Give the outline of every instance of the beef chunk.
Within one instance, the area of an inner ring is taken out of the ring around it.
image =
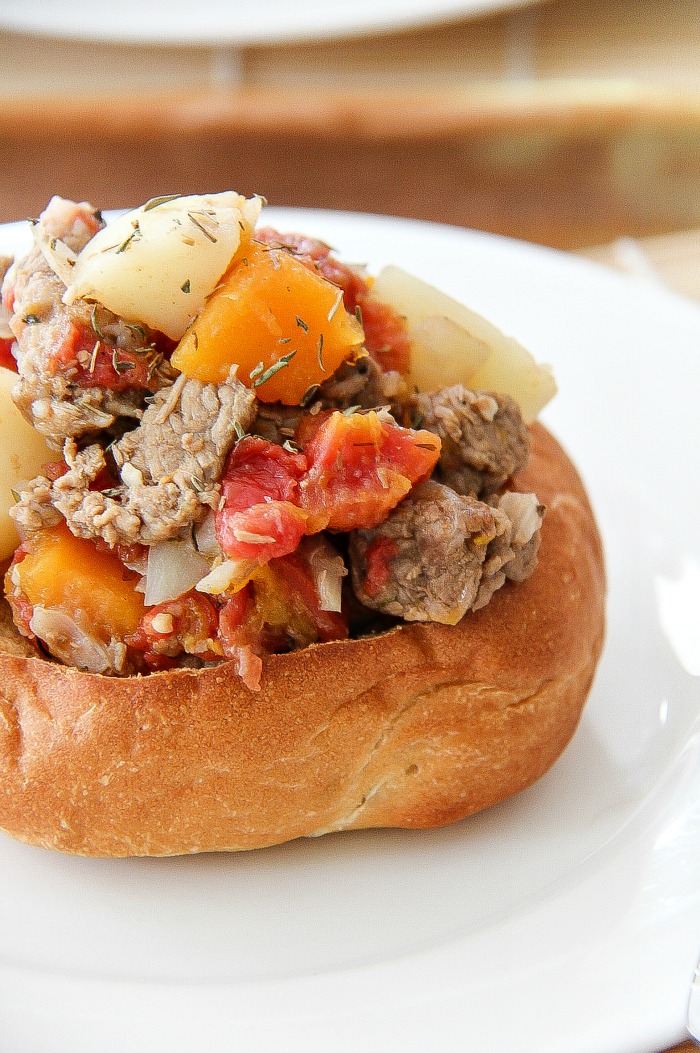
[[[434,477],[459,493],[484,496],[499,490],[510,476],[525,466],[529,453],[529,436],[515,400],[505,395],[470,391],[460,384],[435,392],[419,393],[414,396],[414,404],[420,426],[439,435],[442,442],[442,451]]]
[[[25,537],[42,529],[57,525],[62,519],[62,515],[53,507],[53,481],[44,476],[39,476],[34,479],[17,487],[17,500],[10,510],[10,514],[21,537]]]
[[[375,409],[385,406],[392,407],[406,399],[410,393],[406,380],[397,371],[384,371],[371,356],[363,356],[353,363],[343,363],[330,378],[321,385],[317,396],[322,400],[323,408],[345,410],[352,406],[364,409]]]
[[[80,300],[68,307],[61,302],[67,286],[54,268],[58,267],[65,279],[73,252],[78,252],[101,226],[101,220],[90,207],[54,198],[35,226],[35,246],[28,256],[10,269],[5,281],[11,287],[14,310],[9,324],[17,342],[18,381],[13,396],[22,413],[43,435],[60,447],[66,437],[78,437],[110,427],[118,417],[140,420],[145,392],[137,387],[118,390],[95,384],[76,384],[77,367],[70,357],[70,350],[76,333],[90,334],[89,347],[80,353],[86,361],[77,364],[87,373],[92,347],[101,344],[116,353],[151,354],[150,336],[141,326],[130,326],[105,309]],[[155,390],[162,384],[171,383],[174,374],[160,357],[153,354],[149,368],[149,390]],[[55,246],[47,259],[47,244]]]
[[[489,503],[507,516],[508,528],[489,543],[482,571],[482,577],[477,595],[471,609],[476,610],[486,605],[494,593],[508,580],[519,582],[526,580],[535,569],[541,537],[541,525],[544,514],[544,508],[533,493],[525,494],[509,491],[489,499]]]
[[[431,481],[418,486],[376,529],[352,531],[349,549],[353,586],[358,599],[366,606],[409,621],[434,621],[455,625],[468,610],[482,607],[510,575],[519,581],[534,569],[542,511],[533,495],[507,494],[488,505],[470,495],[460,495],[444,485]]]
[[[140,543],[151,544],[172,538],[201,517],[207,508],[217,508],[219,497],[218,481],[227,455],[240,428],[245,431],[253,420],[255,399],[251,391],[235,379],[235,370],[223,384],[204,384],[181,376],[170,388],[160,390],[144,414],[141,424],[112,446],[113,461],[121,475],[121,484],[104,490],[94,489],[95,482],[108,464],[105,452],[98,443],[79,451],[73,439],[67,441],[63,452],[70,470],[54,482],[46,499],[45,486],[37,481],[20,494],[20,500],[14,510],[15,521],[27,531],[34,522],[41,522],[44,504],[51,502],[66,520],[72,532],[80,537],[101,538],[111,545]]]
[[[286,441],[293,440],[305,414],[327,409],[344,411],[352,407],[363,409],[376,409],[386,407],[395,412],[397,417],[401,416],[401,406],[407,401],[409,394],[407,383],[400,373],[394,371],[384,372],[370,356],[364,356],[354,363],[343,363],[330,378],[321,385],[309,390],[305,407],[286,406],[279,403],[261,404],[252,431],[269,441],[283,445]]]

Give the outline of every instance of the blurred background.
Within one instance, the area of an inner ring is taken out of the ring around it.
[[[324,3],[313,0],[257,0],[246,14],[218,0],[150,8],[146,0],[97,5],[77,0],[5,0],[0,6],[0,222],[37,214],[54,191],[104,207],[125,207],[162,193],[225,189],[264,193],[272,204],[370,211],[453,223],[592,254],[611,245],[617,266],[670,266],[673,284],[700,295],[682,254],[696,254],[694,231],[700,224],[700,0],[388,0]],[[635,249],[643,238],[645,259]]]

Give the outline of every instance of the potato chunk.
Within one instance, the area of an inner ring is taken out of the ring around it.
[[[153,199],[137,209],[119,217],[98,232],[78,255],[64,300],[68,304],[79,298],[97,301],[127,321],[146,324],[174,339],[179,339],[241,247],[248,242],[261,208],[261,198],[247,199],[231,190],[220,194],[180,196]]]
[[[505,335],[488,321],[456,300],[399,267],[390,264],[379,273],[372,289],[372,296],[387,303],[405,317],[411,341],[411,379],[420,390],[428,391],[460,383],[472,389],[493,391],[511,396],[517,401],[526,422],[530,423],[556,392],[556,385],[550,367],[537,363],[531,354],[514,339]]]
[[[13,490],[17,489],[18,482],[31,479],[39,474],[43,465],[56,459],[58,455],[48,447],[44,438],[27,422],[13,402],[11,392],[18,379],[17,374],[6,368],[0,366],[0,449],[2,453],[0,460],[0,560],[10,556],[20,542],[9,512],[14,503]]]

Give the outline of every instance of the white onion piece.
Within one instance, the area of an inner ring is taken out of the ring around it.
[[[176,599],[192,589],[210,570],[209,562],[194,548],[193,541],[189,540],[169,540],[150,546],[145,578],[144,599],[146,606],[152,606]]]
[[[520,546],[524,546],[528,543],[539,528],[542,520],[538,498],[533,492],[525,494],[516,492],[508,491],[501,496],[498,506],[508,517],[512,524],[512,542]]]
[[[230,589],[237,590],[247,583],[256,567],[255,562],[250,560],[225,560],[213,568],[210,573],[201,579],[196,586],[197,591],[211,595],[218,595]]]
[[[71,250],[64,242],[50,233],[43,224],[39,223],[35,227],[34,234],[36,243],[50,267],[62,282],[67,285],[73,280],[75,264],[77,259],[76,253]]]
[[[216,516],[213,511],[209,511],[195,529],[195,542],[197,550],[208,559],[213,560],[221,556],[221,548],[216,535]]]
[[[65,613],[39,606],[35,606],[29,625],[31,630],[45,645],[51,654],[66,664],[94,673],[102,673],[112,668],[112,664],[107,646],[87,634]]]
[[[329,612],[340,612],[342,605],[342,580],[348,573],[341,556],[326,542],[321,538],[317,538],[307,547],[306,556],[313,575],[315,585],[320,601],[320,609]]]
[[[64,302],[69,304],[80,298],[95,300],[126,320],[143,323],[177,340],[200,310],[234,256],[243,236],[250,236],[261,209],[262,198],[247,199],[231,190],[219,194],[182,196],[171,199],[154,199],[137,209],[118,217],[97,233],[78,255],[68,281]]]

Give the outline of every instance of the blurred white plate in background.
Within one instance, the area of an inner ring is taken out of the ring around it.
[[[542,0],[197,0],[172,0],[165,6],[154,0],[123,0],[96,4],[93,0],[5,0],[0,6],[0,28],[60,37],[140,44],[263,45],[277,42],[349,36],[414,27],[457,18],[477,16],[533,4]]]

